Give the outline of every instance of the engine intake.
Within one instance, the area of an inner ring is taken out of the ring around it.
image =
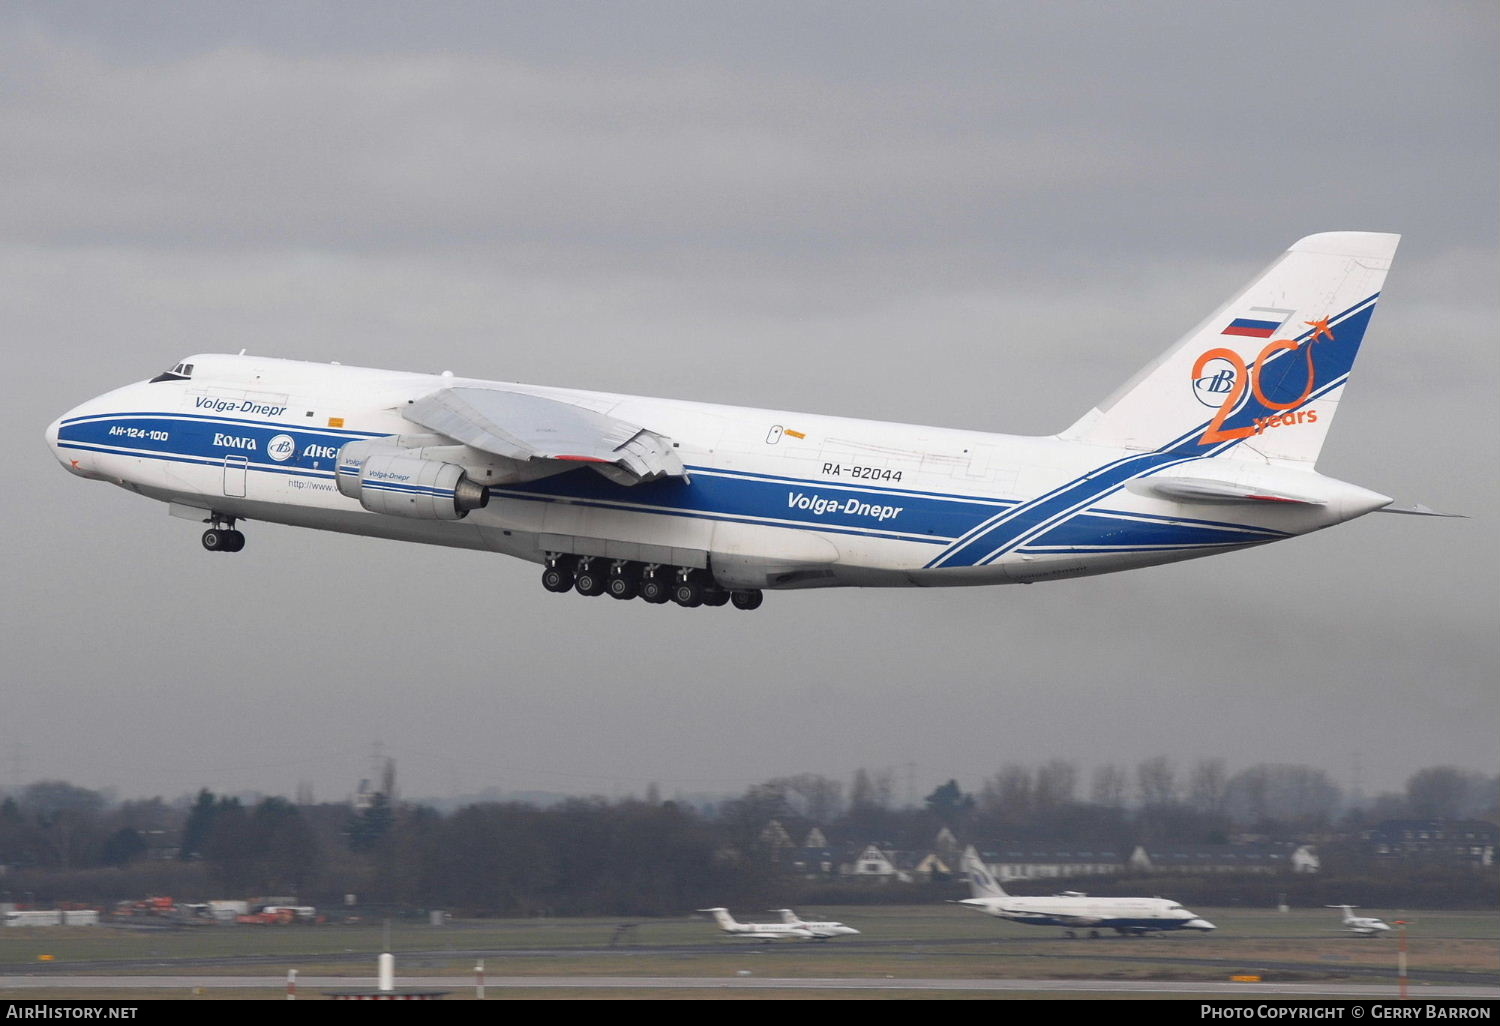
[[[388,448],[369,441],[347,443],[340,451],[336,466],[336,482],[341,494],[358,499],[364,508],[373,512],[418,519],[453,521],[463,519],[470,511],[486,506],[489,496],[487,488],[469,479],[463,468],[454,464],[427,459],[411,451]]]

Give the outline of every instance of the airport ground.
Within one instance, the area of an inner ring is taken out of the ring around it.
[[[327,988],[373,986],[376,955],[390,943],[400,986],[416,980],[448,990],[450,1000],[474,997],[475,964],[483,960],[488,999],[586,996],[593,998],[1035,997],[1220,996],[1250,998],[1306,996],[1307,989],[1331,995],[1395,996],[1398,938],[1365,939],[1342,934],[1333,910],[1196,909],[1220,927],[1215,933],[1067,939],[1059,929],[1007,923],[951,906],[802,908],[856,926],[862,934],[826,942],[746,942],[725,937],[706,919],[689,916],[624,923],[615,919],[452,920],[440,927],[406,920],[315,926],[206,926],[183,929],[13,928],[0,932],[0,998],[283,998],[286,970],[297,969],[303,998],[320,998]],[[1407,920],[1407,957],[1412,993],[1446,997],[1457,989],[1500,997],[1500,916],[1490,912],[1376,910],[1372,913]]]

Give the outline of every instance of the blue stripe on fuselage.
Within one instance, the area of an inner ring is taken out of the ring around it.
[[[1116,461],[1094,477],[1062,486],[1022,507],[1014,500],[886,486],[862,487],[850,484],[707,467],[690,467],[691,480],[670,478],[634,486],[618,485],[584,468],[531,483],[490,488],[494,495],[511,499],[550,502],[565,501],[594,508],[776,526],[945,546],[970,535],[983,545],[995,524],[1023,524],[1038,546],[1105,546],[1111,549],[1252,544],[1282,535],[1220,522],[1192,520],[1092,509],[1087,516],[1057,521],[1084,493],[1095,494],[1101,481],[1128,480],[1142,454]],[[376,433],[321,429],[221,417],[159,413],[126,413],[72,418],[59,425],[59,447],[217,467],[228,457],[245,457],[251,471],[331,479],[339,446]],[[267,443],[278,434],[294,440],[292,455],[283,462],[266,456]],[[1011,519],[1019,509],[1025,520]]]

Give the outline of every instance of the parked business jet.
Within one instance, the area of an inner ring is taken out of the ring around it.
[[[1374,917],[1354,917],[1351,910],[1357,906],[1343,905],[1329,905],[1324,907],[1342,909],[1342,924],[1347,931],[1358,936],[1377,937],[1383,933],[1391,930],[1391,926],[1381,919]]]
[[[1217,554],[1301,535],[1389,507],[1392,499],[1314,470],[1397,245],[1395,234],[1331,233],[1305,237],[1165,353],[1070,427],[1053,437],[1023,437],[480,380],[238,355],[191,355],[159,375],[87,401],[52,423],[46,437],[65,469],[169,504],[172,514],[207,524],[201,543],[209,551],[238,552],[246,541],[237,524],[252,520],[499,552],[542,564],[547,591],[756,609],[766,588],[982,585],[1073,578]]]
[[[969,879],[972,897],[956,902],[984,913],[1023,924],[1062,927],[1073,937],[1077,929],[1088,929],[1097,937],[1099,928],[1112,929],[1122,935],[1142,935],[1150,932],[1182,929],[1209,932],[1215,926],[1171,900],[1159,898],[1124,898],[1092,897],[1076,892],[1046,897],[1016,897],[1007,894],[971,846],[965,853],[961,866]]]
[[[825,941],[837,936],[861,934],[859,930],[838,922],[808,922],[803,920],[791,909],[773,910],[781,915],[782,923],[808,930],[812,935],[813,939]]]
[[[722,931],[737,939],[758,940],[814,939],[816,935],[811,930],[801,926],[782,923],[739,923],[731,916],[726,908],[718,907],[697,910],[711,915]]]

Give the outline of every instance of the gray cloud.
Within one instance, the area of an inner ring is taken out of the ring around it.
[[[593,790],[732,788],[779,773],[915,763],[926,776],[974,781],[1007,760],[1134,760],[1152,755],[1311,762],[1341,774],[1361,751],[1368,786],[1396,786],[1413,768],[1441,761],[1493,770],[1495,550],[1480,532],[1498,497],[1485,452],[1496,367],[1497,16],[1491,5],[720,5],[442,5],[255,5],[11,4],[0,24],[0,134],[7,186],[0,194],[0,308],[8,343],[4,517],[6,701],[0,757],[21,743],[27,773],[168,794],[200,786],[289,790],[302,778],[335,795],[362,773],[370,740],[385,739],[415,792],[497,785]],[[777,595],[753,618],[544,596],[530,564],[259,525],[240,560],[208,560],[188,525],[133,496],[62,475],[39,445],[42,426],[77,401],[198,352],[234,350],[1036,434],[1063,428],[1300,234],[1338,228],[1404,231],[1407,236],[1320,470],[1399,496],[1480,515],[1473,523],[1380,517],[1263,550],[1089,581],[978,591]]]

